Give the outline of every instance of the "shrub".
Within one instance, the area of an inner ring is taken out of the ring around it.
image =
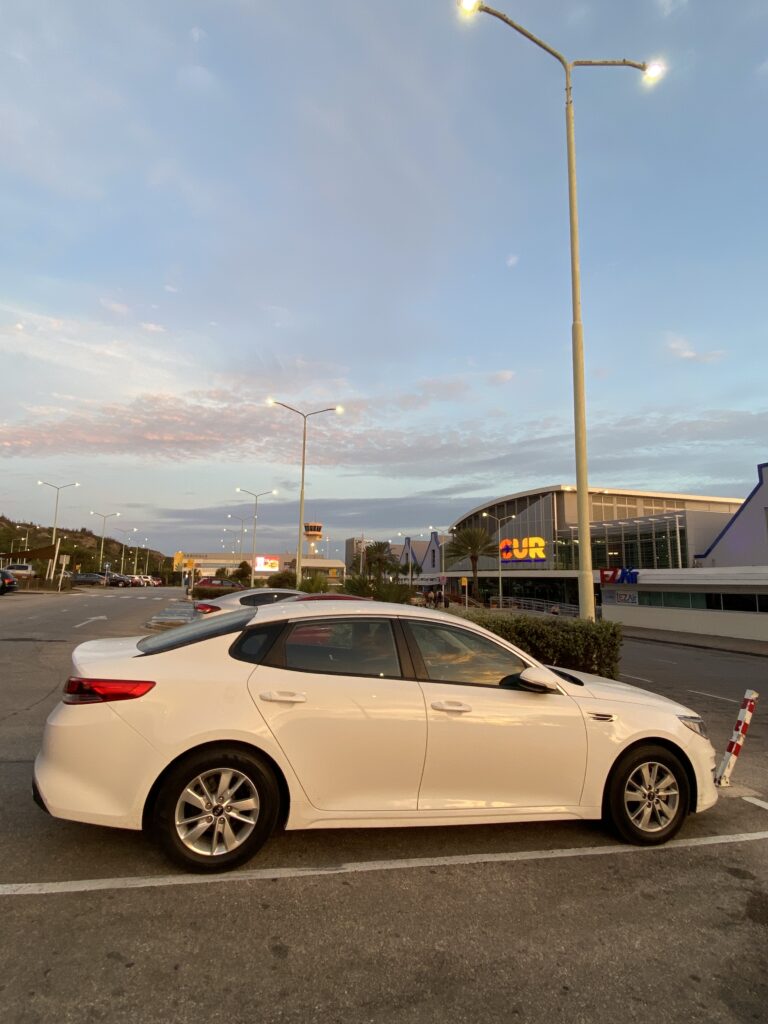
[[[195,586],[192,593],[193,600],[207,600],[213,598],[219,598],[238,593],[237,589],[224,588],[220,587],[205,587]]]
[[[471,611],[463,616],[514,644],[543,664],[592,673],[609,678],[617,678],[618,674],[622,637],[621,626],[614,622],[560,619],[553,620],[527,616],[509,616],[481,611]]]
[[[267,586],[271,588],[286,589],[297,589],[296,584],[296,576],[295,572],[288,570],[272,574],[267,579]]]

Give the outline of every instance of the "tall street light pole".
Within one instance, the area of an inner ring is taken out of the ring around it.
[[[303,428],[299,514],[296,574],[297,588],[300,587],[302,576],[302,539],[304,515],[304,497],[307,427],[307,422],[310,417],[326,413],[334,412],[341,415],[344,411],[341,405],[316,410],[306,413],[288,404],[269,398],[268,405],[279,406],[302,417],[303,421]]]
[[[254,589],[255,575],[256,541],[256,523],[258,512],[258,499],[266,495],[275,495],[279,492],[275,489],[257,493],[237,486],[236,492],[250,495],[254,500],[253,522],[252,529],[252,553],[251,562],[250,585],[251,589]],[[241,555],[242,553],[242,540],[241,542]]]
[[[638,62],[626,60],[568,60],[560,53],[503,13],[476,0],[458,0],[459,9],[467,16],[484,13],[496,18],[520,34],[557,60],[564,70],[569,208],[572,309],[572,357],[578,533],[580,554],[579,563],[579,601],[581,618],[595,619],[594,590],[591,554],[584,373],[583,330],[582,323],[574,117],[571,82],[573,67],[628,67],[641,71],[649,83],[658,80],[666,69],[658,62]]]
[[[101,517],[103,522],[102,525],[102,532],[100,548],[99,563],[99,571],[103,570],[103,553],[105,537],[106,523],[107,519],[113,517],[118,517],[122,514],[119,512],[104,514],[91,510],[89,515]]]
[[[56,542],[57,524],[59,500],[59,494],[61,490],[70,487],[80,487],[79,481],[57,486],[42,480],[38,480],[38,486],[48,486],[52,488],[56,491],[54,518],[52,537],[52,545],[55,549]],[[54,561],[51,559],[50,568],[46,573],[46,579],[50,578],[54,579],[55,568]]]
[[[493,519],[497,523],[498,539],[497,557],[498,561],[498,583],[499,609],[503,608],[502,578],[501,561],[501,527],[502,523],[515,519],[516,515],[511,515],[500,519],[487,512],[483,512],[481,517]]]

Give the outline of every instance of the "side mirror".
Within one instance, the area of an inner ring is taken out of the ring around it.
[[[543,668],[530,666],[522,671],[518,678],[518,684],[520,688],[531,692],[540,693],[556,693],[560,692],[557,685],[549,671]]]

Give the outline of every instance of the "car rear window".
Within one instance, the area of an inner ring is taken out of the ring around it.
[[[240,632],[254,616],[252,609],[248,608],[197,620],[156,635],[145,636],[136,645],[143,655],[149,655],[161,653],[224,635]]]

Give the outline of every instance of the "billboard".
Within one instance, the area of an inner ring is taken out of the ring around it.
[[[254,563],[254,567],[255,571],[261,571],[278,572],[280,569],[280,561],[278,556],[267,555],[265,556],[256,556]]]

